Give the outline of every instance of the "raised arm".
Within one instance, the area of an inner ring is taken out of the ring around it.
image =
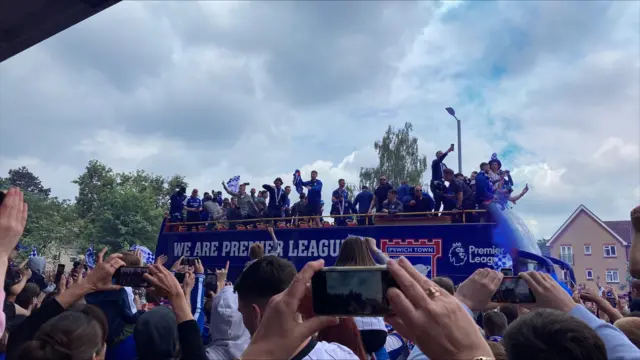
[[[275,246],[272,251],[270,251],[269,255],[279,256],[280,250],[280,243],[275,235],[275,233],[273,227],[269,227],[268,230],[271,236],[273,242]]]
[[[231,191],[227,186],[225,182],[223,181],[222,180],[222,185],[224,190],[230,195],[236,197],[240,196],[239,195],[239,193]]]
[[[514,203],[514,204],[528,192],[528,183],[523,190],[522,189],[521,193],[516,196],[510,196],[508,200]]]

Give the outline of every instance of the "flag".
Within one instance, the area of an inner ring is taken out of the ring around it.
[[[144,246],[133,245],[130,249],[131,252],[138,250],[140,250],[143,256],[143,257],[145,264],[154,264],[155,260],[155,256],[153,252],[146,247]]]
[[[29,258],[38,257],[38,255],[37,250],[35,246],[33,246],[31,252],[29,256]]]
[[[296,169],[294,173],[293,174],[293,185],[295,186],[296,190],[299,194],[302,194],[303,192],[303,188],[300,170]]]
[[[93,244],[86,250],[85,257],[85,264],[86,264],[88,268],[92,269],[95,267],[96,263],[94,248]]]
[[[238,192],[240,183],[240,177],[241,176],[237,175],[228,180],[226,184],[228,189],[233,192]]]

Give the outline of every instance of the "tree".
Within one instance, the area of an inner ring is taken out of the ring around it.
[[[427,161],[426,156],[420,156],[418,148],[418,138],[410,136],[413,129],[412,123],[406,122],[403,128],[397,130],[389,126],[382,139],[375,142],[374,147],[378,154],[379,159],[379,163],[376,167],[370,168],[361,168],[359,176],[360,180],[360,186],[365,185],[374,190],[377,185],[377,181],[380,176],[386,176],[387,180],[394,186],[398,186],[401,180],[408,180],[410,184],[421,184],[423,174],[427,168]]]
[[[8,178],[3,179],[2,183],[5,185],[15,186],[19,187],[23,191],[41,195],[47,198],[50,194],[51,190],[50,188],[44,188],[39,177],[33,174],[25,165],[17,169],[12,169],[8,171]]]
[[[83,173],[73,182],[78,185],[78,195],[76,199],[76,210],[80,218],[85,220],[84,227],[81,232],[83,240],[87,242],[96,241],[107,245],[115,250],[135,244],[144,245],[154,250],[159,226],[168,200],[177,187],[187,185],[183,176],[175,175],[168,179],[158,175],[139,170],[128,173],[115,173],[112,169],[96,160],[91,160]]]

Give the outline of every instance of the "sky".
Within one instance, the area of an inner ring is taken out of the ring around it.
[[[640,200],[640,3],[628,1],[449,2],[373,1],[252,2],[246,1],[173,2],[125,1],[31,48],[0,64],[0,128],[3,135],[0,145],[0,173],[24,165],[34,172],[56,196],[73,199],[78,189],[70,182],[81,173],[89,160],[98,159],[118,171],[145,170],[167,176],[177,173],[185,175],[190,185],[204,191],[221,189],[220,182],[238,174],[253,186],[269,183],[278,175],[288,182],[297,167],[306,179],[314,168],[324,183],[323,197],[328,200],[340,177],[357,184],[359,168],[378,164],[373,145],[389,125],[396,127],[412,122],[421,152],[431,161],[436,151],[456,142],[456,123],[443,109],[452,105],[462,124],[462,171],[468,174],[495,152],[513,176],[518,191],[528,182],[530,191],[515,207],[537,237],[549,237],[581,203],[605,220],[625,220]],[[447,158],[447,166],[457,169],[457,153]]]

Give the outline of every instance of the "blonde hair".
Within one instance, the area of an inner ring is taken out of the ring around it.
[[[256,260],[262,258],[264,255],[264,246],[260,243],[253,243],[250,247],[249,252],[249,256],[251,260]]]

